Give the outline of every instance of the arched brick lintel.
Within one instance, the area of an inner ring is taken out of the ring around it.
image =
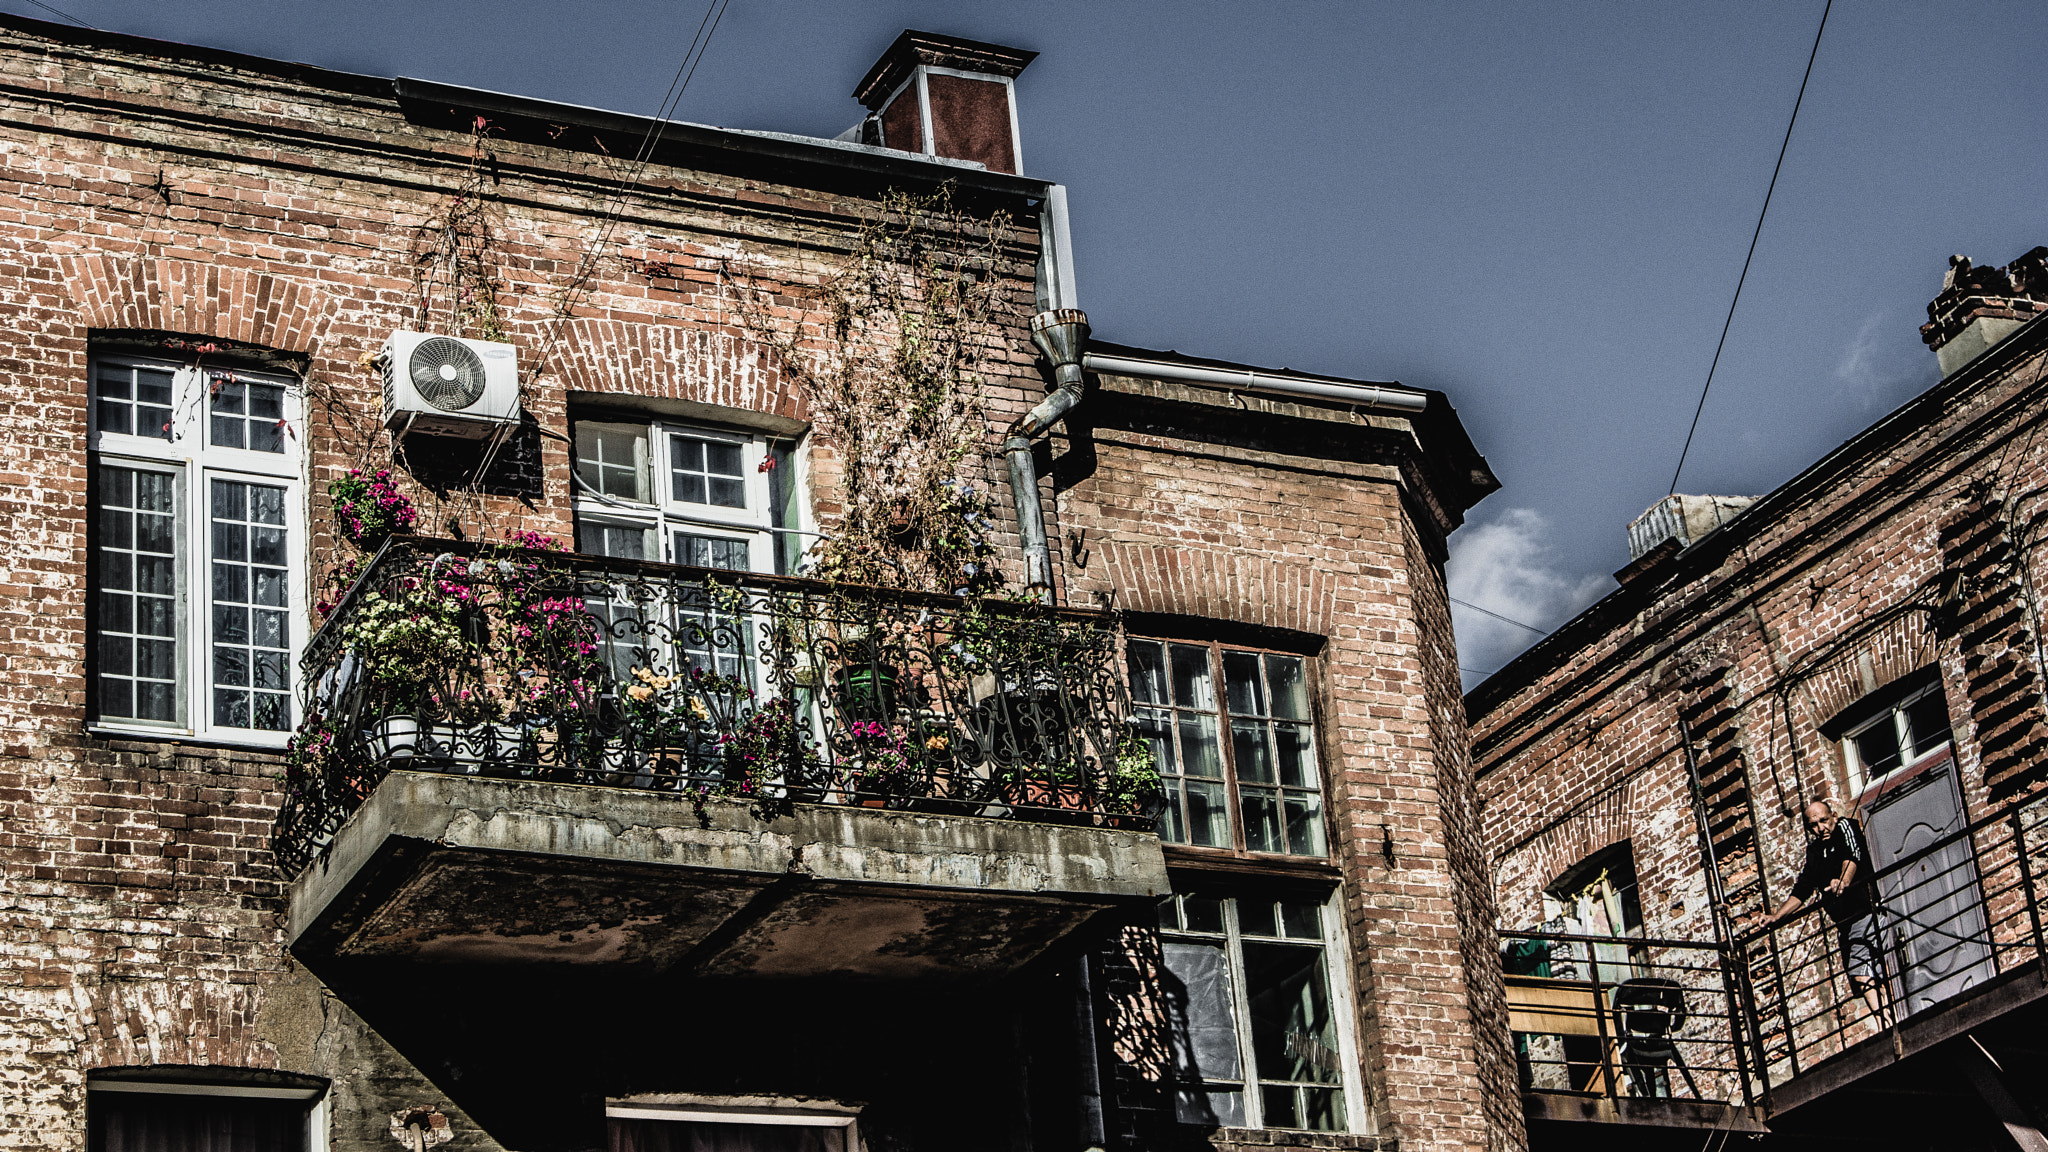
[[[615,393],[634,398],[673,399],[807,420],[809,414],[799,387],[779,369],[770,350],[736,330],[632,320],[578,318],[562,326],[558,352],[547,369],[558,375],[565,389],[593,393]]]
[[[1309,563],[1280,562],[1261,556],[1111,541],[1100,546],[1119,607],[1130,611],[1199,617],[1287,629],[1320,637],[1332,634],[1337,582],[1325,569]]]
[[[95,255],[65,256],[62,264],[68,292],[88,327],[100,329],[148,329],[210,337],[313,356],[333,317],[335,300],[315,285],[255,270],[178,260]]]

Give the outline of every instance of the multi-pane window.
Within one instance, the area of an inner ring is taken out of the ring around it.
[[[617,558],[652,560],[726,571],[789,571],[793,550],[777,540],[793,536],[789,451],[759,435],[653,421],[631,422],[578,420],[574,429],[577,455],[577,550]],[[754,622],[721,615],[707,603],[669,623],[682,650],[671,656],[678,664],[730,676],[747,676]],[[653,661],[654,654],[637,650],[647,634],[635,605],[592,598],[589,605],[611,633],[613,663],[619,672]]]
[[[1941,684],[1936,683],[1917,690],[1851,730],[1843,740],[1851,773],[1852,791],[1856,792],[1948,748],[1951,734],[1946,700]]]
[[[178,473],[101,463],[95,472],[97,605],[98,713],[103,718],[172,723],[179,719],[179,618],[180,552]]]
[[[1160,765],[1167,798],[1159,835],[1169,842],[1263,853],[1326,856],[1321,787],[1304,657],[1174,641],[1132,640],[1127,649],[1136,718]]]
[[[93,363],[91,514],[94,521],[91,559],[93,722],[99,726],[149,728],[279,744],[293,726],[292,655],[302,641],[303,559],[299,438],[290,427],[298,412],[290,381],[266,374],[190,368],[145,357],[102,354]]]
[[[1178,1120],[1195,1125],[1346,1131],[1348,1097],[1355,1092],[1355,1060],[1346,1056],[1330,942],[1334,934],[1328,907],[1321,899],[1217,894],[1196,891],[1169,897],[1159,908]]]

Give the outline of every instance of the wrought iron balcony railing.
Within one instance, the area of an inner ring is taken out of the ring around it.
[[[1910,1043],[1935,1043],[1957,1025],[1943,1011],[2018,979],[2030,985],[2048,984],[2048,930],[2044,930],[2043,885],[2048,872],[2048,794],[2038,793],[1917,846],[1872,874],[1876,909],[1863,943],[1851,948],[1817,902],[1768,931],[1749,929],[1727,944],[1503,931],[1504,969],[1526,1091],[1618,1098],[1657,1096],[1780,1107],[1820,1090],[1801,1078],[1877,1044],[1883,1057],[1902,1055]]]
[[[1131,731],[1117,625],[1112,613],[834,585],[816,581],[419,538],[394,538],[370,561],[310,641],[302,661],[305,717],[293,741],[272,850],[287,875],[303,870],[392,768],[659,790],[689,801],[715,795],[748,798],[770,808],[806,801],[1149,830],[1158,805],[1158,777],[1147,748]]]

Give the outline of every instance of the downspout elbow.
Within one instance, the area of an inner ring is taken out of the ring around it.
[[[1038,489],[1038,477],[1032,443],[1059,422],[1082,399],[1084,378],[1081,361],[1089,329],[1085,313],[1077,309],[1060,309],[1039,313],[1031,322],[1032,343],[1053,363],[1056,386],[1052,393],[1009,426],[1004,441],[1025,564],[1027,590],[1043,599],[1051,599],[1050,553]]]

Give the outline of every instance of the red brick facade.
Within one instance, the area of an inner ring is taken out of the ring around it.
[[[88,354],[110,332],[147,333],[292,360],[306,379],[307,531],[312,573],[340,546],[321,494],[348,467],[392,462],[368,358],[393,328],[424,327],[412,244],[474,172],[486,172],[502,326],[523,357],[526,425],[470,490],[444,481],[461,463],[413,454],[399,481],[422,506],[424,533],[495,536],[521,529],[569,539],[569,394],[675,400],[803,422],[804,399],[736,314],[727,260],[771,281],[775,322],[816,334],[824,319],[799,302],[889,182],[935,179],[908,160],[891,169],[748,174],[772,166],[685,140],[622,192],[616,128],[580,126],[473,136],[469,113],[397,93],[389,82],[10,21],[0,25],[0,237],[0,414],[13,542],[4,565],[6,743],[0,747],[0,885],[7,893],[5,960],[0,965],[0,1148],[83,1149],[91,1071],[162,1064],[276,1070],[327,1079],[334,1148],[386,1147],[392,1115],[427,1106],[447,1113],[455,1149],[497,1144],[282,949],[283,886],[267,855],[280,771],[276,754],[177,740],[146,742],[88,731]],[[1319,655],[1323,754],[1332,771],[1333,882],[1344,888],[1363,1078],[1377,1135],[1216,1134],[1216,1145],[1510,1150],[1523,1142],[1495,966],[1492,891],[1468,761],[1442,567],[1444,537],[1490,483],[1439,396],[1427,417],[1361,416],[1338,404],[1233,398],[1220,391],[1106,379],[1055,439],[1044,492],[1063,598],[1082,605],[1103,596],[1144,617],[1284,631]],[[1026,180],[990,177],[968,195],[974,211],[1009,211],[999,371],[985,374],[990,420],[1003,427],[1046,393],[1026,335],[1038,234]],[[831,524],[841,472],[828,444],[810,454],[812,512]],[[579,276],[582,255],[605,242],[617,248]]]

